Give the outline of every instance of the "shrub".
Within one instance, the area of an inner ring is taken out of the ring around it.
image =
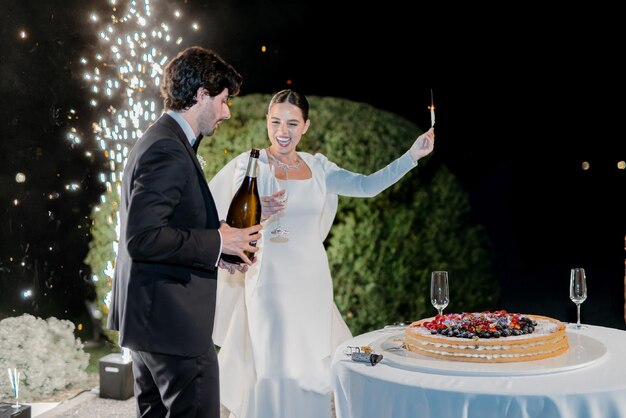
[[[120,185],[116,183],[114,188],[105,194],[103,202],[94,209],[91,215],[92,223],[91,232],[92,238],[89,244],[89,250],[84,262],[91,267],[92,279],[96,293],[95,305],[102,314],[101,318],[103,335],[113,344],[117,344],[119,337],[118,332],[108,329],[106,325],[108,314],[108,299],[112,284],[115,260],[118,243],[116,226],[118,222],[119,189]]]
[[[0,381],[0,397],[6,400],[13,399],[13,391],[6,370],[16,368],[20,373],[19,400],[26,402],[32,402],[52,396],[58,392],[72,387],[81,383],[87,379],[86,369],[89,362],[89,354],[84,352],[82,343],[79,339],[74,337],[74,326],[72,322],[51,317],[45,320],[28,314],[6,318],[0,321],[0,371],[4,373]]]

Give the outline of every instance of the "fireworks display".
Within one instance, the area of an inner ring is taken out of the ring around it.
[[[112,12],[107,22],[101,23],[103,19],[94,12],[89,16],[89,20],[100,27],[97,29],[100,47],[91,59],[81,58],[80,63],[85,67],[84,78],[90,85],[90,97],[89,104],[97,110],[96,114],[102,115],[93,125],[94,139],[108,159],[110,173],[100,173],[100,179],[110,190],[118,182],[130,148],[143,132],[161,113],[162,105],[159,96],[159,85],[165,63],[183,41],[182,37],[174,33],[167,18],[180,19],[184,13],[178,9],[172,10],[162,5],[156,8],[150,0],[128,2],[123,12],[118,11],[117,0],[110,0]],[[83,141],[73,129],[68,135],[68,139],[75,144]],[[190,30],[199,29],[198,23],[190,22]]]

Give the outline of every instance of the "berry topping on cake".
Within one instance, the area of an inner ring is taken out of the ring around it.
[[[431,334],[452,337],[472,339],[481,338],[496,338],[514,336],[526,334],[531,334],[535,329],[537,322],[525,316],[518,314],[509,314],[504,310],[494,311],[495,312],[454,313],[435,316],[432,321],[425,321],[411,326],[422,326],[428,329]]]

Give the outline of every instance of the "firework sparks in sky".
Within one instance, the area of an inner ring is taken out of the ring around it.
[[[90,85],[90,93],[89,104],[102,116],[92,125],[95,141],[108,159],[110,173],[100,173],[100,179],[110,191],[118,182],[130,149],[150,124],[157,119],[162,110],[162,102],[159,97],[159,88],[164,66],[175,49],[183,41],[182,37],[173,33],[173,26],[167,19],[181,19],[183,15],[182,10],[161,5],[157,7],[149,0],[138,1],[132,0],[125,6],[126,11],[120,15],[121,5],[115,0],[110,0],[111,14],[106,20],[94,12],[87,19],[98,26],[99,46],[92,59],[82,57],[79,62],[85,67],[84,78]],[[68,139],[75,144],[83,142],[74,128],[68,135]],[[190,22],[191,30],[198,30],[200,26],[195,22]]]

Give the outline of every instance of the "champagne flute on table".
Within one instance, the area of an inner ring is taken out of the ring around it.
[[[580,319],[580,305],[586,300],[587,296],[586,276],[584,268],[572,268],[570,274],[570,299],[576,304],[577,312],[577,324],[570,324],[572,328],[578,329],[582,329],[587,327],[581,324]]]
[[[438,314],[441,315],[443,314],[443,309],[448,306],[450,300],[449,296],[448,273],[447,271],[433,271],[431,274],[431,293],[430,291],[431,301],[432,305],[438,310]]]
[[[284,215],[284,210],[283,210],[276,214],[276,225],[274,229],[270,231],[271,236],[270,241],[275,242],[287,242],[288,240],[287,236],[290,231],[282,226],[281,221]],[[273,194],[281,190],[281,188],[275,173],[275,166],[270,163],[270,194]],[[285,192],[282,198],[282,202],[287,202],[287,194],[288,194],[286,185],[287,181],[286,177],[285,184]],[[287,173],[285,169],[285,173],[287,177]]]

